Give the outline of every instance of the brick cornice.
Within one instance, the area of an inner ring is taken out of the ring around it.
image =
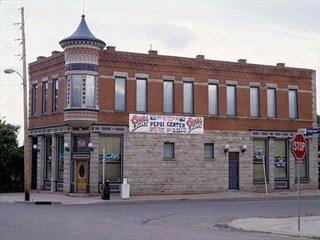
[[[295,68],[285,67],[282,65],[273,66],[267,65],[251,64],[240,62],[232,62],[212,60],[171,56],[125,52],[119,51],[114,51],[102,50],[100,57],[102,63],[106,63],[109,65],[116,65],[121,66],[125,65],[135,67],[143,67],[181,71],[187,70],[192,71],[196,70],[220,73],[228,72],[229,73],[233,73],[239,75],[249,75],[276,76],[303,79],[310,79],[314,71],[309,69]]]
[[[29,63],[29,74],[34,74],[40,71],[45,70],[43,71],[48,71],[48,69],[55,68],[59,66],[63,66],[64,68],[65,61],[64,56],[64,52],[58,52],[51,56],[47,57],[39,57],[39,60],[35,61],[36,62]]]

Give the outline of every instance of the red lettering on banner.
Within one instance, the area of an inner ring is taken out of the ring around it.
[[[149,117],[145,115],[142,116],[134,115],[131,120],[131,121],[133,125],[133,131],[134,131],[139,128],[142,127],[148,127]]]

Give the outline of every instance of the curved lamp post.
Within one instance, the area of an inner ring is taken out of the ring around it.
[[[4,73],[9,74],[16,73],[21,77],[23,84],[23,99],[24,109],[24,181],[25,197],[25,201],[30,201],[30,168],[29,149],[28,126],[29,124],[28,119],[28,115],[27,106],[28,108],[27,99],[27,87],[26,74],[21,75],[20,73],[13,69],[6,69],[5,68]]]

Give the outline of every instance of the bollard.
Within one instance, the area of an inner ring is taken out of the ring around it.
[[[123,182],[121,185],[121,199],[129,199],[130,186],[127,182],[127,178],[126,180],[124,177]]]
[[[110,200],[110,187],[108,179],[103,186],[103,188],[101,192],[101,198],[104,200]]]

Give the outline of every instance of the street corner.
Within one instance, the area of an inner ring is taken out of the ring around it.
[[[301,227],[299,232],[298,229],[298,221],[297,217],[272,218],[257,217],[249,218],[241,218],[232,220],[228,223],[228,227],[244,231],[266,233],[283,235],[299,237],[303,237],[320,238],[319,228],[320,224],[320,216],[305,216],[301,218]]]

